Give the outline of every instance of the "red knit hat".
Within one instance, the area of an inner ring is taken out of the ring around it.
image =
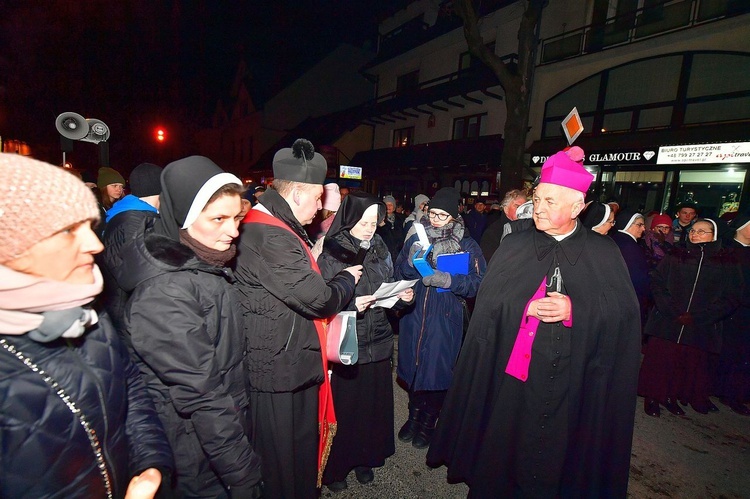
[[[671,227],[672,223],[672,219],[669,215],[663,214],[656,214],[652,219],[650,228],[653,230],[657,225],[667,225]]]
[[[4,263],[20,256],[35,244],[74,224],[90,219],[99,219],[99,212],[97,203],[92,191],[78,178],[59,167],[16,154],[0,153],[0,263]]]

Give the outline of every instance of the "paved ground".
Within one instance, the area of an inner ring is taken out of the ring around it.
[[[703,416],[687,408],[685,416],[676,417],[663,410],[660,419],[644,415],[642,408],[643,399],[638,398],[628,497],[637,498],[750,498],[750,417],[744,417],[734,413],[714,399],[721,411]],[[364,486],[358,483],[352,472],[348,478],[348,489],[335,494],[323,487],[321,497],[341,499],[354,498],[465,498],[469,489],[463,484],[447,484],[445,467],[431,469],[424,464],[426,450],[420,451],[396,439],[396,454],[388,459],[384,467],[375,471],[375,481]],[[402,389],[394,383],[395,393],[396,431],[405,420],[407,413],[407,397]]]

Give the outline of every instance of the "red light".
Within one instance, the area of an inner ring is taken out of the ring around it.
[[[162,129],[157,129],[156,134],[156,140],[159,142],[164,142],[166,137],[165,131]]]

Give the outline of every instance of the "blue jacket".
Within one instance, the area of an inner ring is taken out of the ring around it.
[[[486,264],[479,246],[471,237],[464,237],[460,243],[461,249],[470,253],[469,275],[452,275],[450,292],[437,293],[437,288],[425,286],[418,271],[408,263],[409,251],[412,245],[419,237],[415,234],[407,240],[397,260],[395,270],[396,278],[410,280],[419,279],[415,286],[415,304],[411,311],[403,316],[400,321],[397,375],[414,391],[427,390],[445,390],[450,386],[454,366],[462,344],[465,307],[463,298],[475,297],[486,268]]]
[[[106,222],[108,223],[118,214],[127,211],[135,210],[140,211],[146,211],[158,213],[158,210],[149,204],[137,197],[131,194],[130,194],[117,201],[106,213]]]

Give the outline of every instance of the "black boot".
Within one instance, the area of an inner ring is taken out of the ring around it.
[[[421,426],[421,422],[424,412],[417,408],[410,405],[409,408],[409,416],[405,424],[401,428],[398,433],[399,440],[406,442],[411,442],[417,433]]]
[[[421,422],[421,426],[413,438],[412,443],[413,447],[420,449],[426,448],[430,445],[431,439],[435,429],[438,417],[439,416],[427,413],[423,414]]]

